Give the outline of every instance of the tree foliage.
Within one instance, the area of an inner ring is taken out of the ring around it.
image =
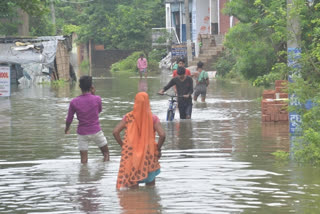
[[[297,35],[293,34],[293,35],[301,38],[300,46],[302,53],[300,59],[297,60],[300,65],[299,70],[293,70],[294,83],[290,84],[289,92],[296,95],[296,99],[302,105],[292,106],[291,110],[299,113],[302,117],[301,130],[301,136],[297,138],[296,146],[294,151],[296,159],[300,162],[310,163],[318,165],[320,164],[320,110],[319,106],[320,104],[320,54],[320,15],[319,11],[320,7],[320,0],[315,0],[312,5],[308,1],[300,0],[295,0],[295,7],[294,7],[291,15],[297,15],[300,21],[301,34]],[[310,109],[303,105],[303,103],[312,102],[314,106]]]
[[[5,1],[0,1],[0,35],[16,35],[18,30],[17,31],[17,27],[19,23],[18,14],[18,10],[21,9],[30,15],[35,17],[35,16],[44,21],[42,18],[44,16],[48,13],[49,9],[47,8],[47,4],[46,0],[9,0]],[[47,27],[42,25],[41,25],[43,27]]]
[[[164,19],[165,15],[164,4],[159,0],[149,0],[145,1],[139,0],[96,0],[86,4],[79,4],[77,5],[58,1],[56,5],[57,17],[57,28],[59,32],[63,32],[64,26],[71,24],[78,27],[77,32],[79,37],[79,41],[84,42],[92,40],[96,43],[104,44],[106,48],[115,49],[129,49],[150,50],[151,44],[151,27],[161,27],[165,24]]]
[[[0,18],[10,18],[16,14],[17,7],[18,8],[20,8],[26,12],[30,15],[41,15],[47,12],[48,12],[48,8],[45,6],[47,5],[46,0],[7,0],[5,1],[0,1]]]
[[[300,136],[296,138],[296,145],[294,148],[295,159],[302,162],[320,165],[320,83],[320,6],[320,0],[293,0],[293,5],[286,5],[286,0],[233,0],[228,2],[225,13],[235,16],[240,22],[227,33],[225,45],[229,53],[222,58],[225,62],[230,58],[228,66],[220,66],[224,69],[223,74],[231,71],[239,74],[250,80],[256,85],[266,85],[276,79],[287,79],[290,72],[294,80],[289,86],[289,94],[295,94],[297,102],[301,105],[290,106],[290,111],[295,111],[301,115],[301,129]],[[287,58],[292,56],[287,55],[286,41],[294,38],[298,40],[302,52],[300,58],[295,59],[299,66],[292,68],[287,66]],[[294,18],[300,22],[300,31],[296,32],[289,32],[287,29],[287,18],[291,19]],[[313,107],[310,109],[303,105],[308,102],[313,103]],[[291,8],[289,13],[287,13],[287,6]]]
[[[286,58],[283,53],[286,48],[287,33],[286,28],[286,0],[233,0],[228,3],[224,11],[228,15],[236,17],[240,22],[227,33],[226,38],[225,46],[228,50],[230,57],[235,58],[234,64],[230,69],[230,71],[237,72],[245,77],[245,78],[253,81],[266,75],[273,71],[277,71],[277,63],[281,63],[286,62]]]
[[[165,22],[165,12],[163,0],[95,0],[89,2],[85,0],[71,1],[54,0],[57,34],[64,35],[74,32],[78,33],[79,42],[85,43],[91,40],[96,43],[104,44],[106,48],[115,49],[127,49],[142,50],[145,52],[151,51],[151,29],[154,27],[163,27]],[[10,18],[15,17],[17,8],[20,8],[27,12],[31,17],[30,27],[31,35],[39,36],[46,35],[51,35],[54,33],[49,6],[51,1],[47,0],[10,0],[0,2],[0,18]],[[0,30],[0,34],[9,35],[16,34],[16,23],[12,18],[11,22],[5,23],[0,23],[0,27],[7,30]]]

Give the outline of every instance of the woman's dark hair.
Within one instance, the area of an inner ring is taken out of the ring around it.
[[[92,77],[90,76],[84,75],[86,76],[81,76],[80,81],[79,79],[80,84],[79,85],[81,89],[83,92],[87,92],[90,91],[90,90],[92,86]]]
[[[182,75],[185,74],[185,68],[183,67],[178,67],[177,72],[178,75]]]
[[[203,62],[199,61],[197,64],[197,68],[202,68],[204,64]]]

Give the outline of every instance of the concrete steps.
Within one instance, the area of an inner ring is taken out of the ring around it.
[[[199,56],[193,59],[192,62],[189,62],[188,66],[196,66],[199,61],[202,61],[204,64],[204,68],[206,69],[212,65],[210,64],[216,60],[217,60],[218,56],[223,50],[223,46],[221,42],[220,42],[217,44],[215,40],[215,36],[211,35],[203,35],[201,36],[202,46],[200,50]]]

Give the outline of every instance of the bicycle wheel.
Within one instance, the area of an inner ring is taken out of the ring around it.
[[[167,113],[167,121],[172,121],[174,118],[174,114],[172,110],[168,110]]]

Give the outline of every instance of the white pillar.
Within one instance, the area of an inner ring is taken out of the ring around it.
[[[180,9],[180,17],[179,15],[180,21],[180,42],[182,42],[182,28],[183,16],[182,9],[182,5],[183,4],[179,3]]]
[[[186,33],[187,47],[187,55],[188,65],[192,60],[192,46],[190,36],[190,26],[189,9],[189,0],[185,0],[184,2],[185,10],[186,29]]]

